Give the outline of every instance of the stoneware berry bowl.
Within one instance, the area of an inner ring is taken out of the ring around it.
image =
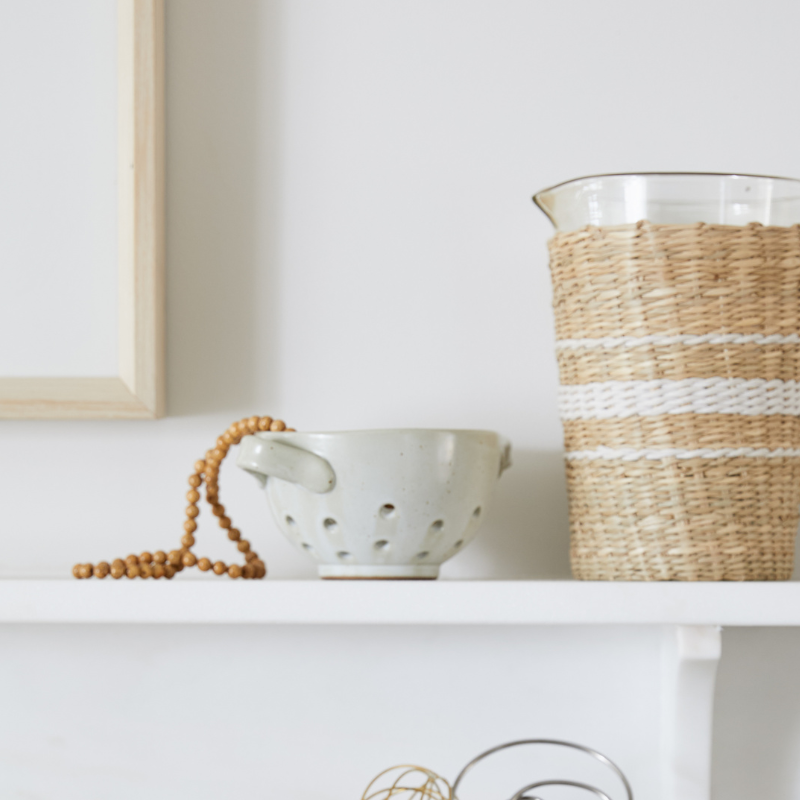
[[[490,431],[410,429],[319,433],[263,432],[242,438],[236,464],[256,477],[265,489],[274,516],[283,533],[297,547],[316,560],[322,578],[403,579],[432,579],[438,577],[440,565],[459,552],[473,539],[488,508],[499,476],[510,464],[510,444],[499,435]]]

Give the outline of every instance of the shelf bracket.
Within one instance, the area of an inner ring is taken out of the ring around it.
[[[667,627],[664,634],[662,672],[662,800],[709,800],[711,785],[711,760],[714,692],[717,669],[721,653],[721,628],[717,626],[678,626]]]

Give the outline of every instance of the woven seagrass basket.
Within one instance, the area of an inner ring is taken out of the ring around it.
[[[560,409],[564,428],[570,510],[572,570],[576,578],[594,580],[785,580],[791,576],[800,497],[800,226],[661,224],[639,222],[558,232],[550,243],[560,381]]]

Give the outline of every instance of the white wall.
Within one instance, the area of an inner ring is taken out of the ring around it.
[[[566,504],[555,399],[557,384],[545,243],[549,225],[529,200],[534,190],[585,173],[657,169],[753,172],[800,176],[799,107],[793,100],[800,6],[789,2],[536,2],[168,0],[168,418],[155,422],[0,422],[0,484],[4,501],[0,561],[2,577],[65,576],[74,560],[97,560],[177,543],[189,468],[232,419],[258,412],[279,415],[303,430],[409,426],[494,427],[515,442],[515,466],[503,479],[480,538],[444,568],[445,577],[556,578],[568,576]],[[9,628],[0,631],[0,667],[8,679],[0,706],[0,776],[21,796],[76,797],[74,764],[101,767],[108,783],[81,787],[80,797],[133,796],[142,786],[137,764],[152,768],[151,797],[217,797],[230,785],[253,797],[276,797],[298,769],[297,786],[306,787],[310,753],[343,780],[323,797],[353,797],[377,768],[412,757],[448,772],[482,747],[523,733],[568,736],[605,749],[631,771],[639,798],[657,798],[653,643],[649,632],[352,630]],[[775,698],[793,694],[798,632],[728,631],[720,692],[715,777],[719,797],[742,800],[764,785],[775,800],[797,797],[800,710]],[[222,500],[278,578],[314,577],[313,565],[281,539],[252,480],[230,466],[223,473]],[[386,737],[376,711],[405,709],[405,696],[393,689],[374,707],[361,701],[358,657],[372,636],[368,669],[430,701],[444,693],[435,735],[407,713]],[[198,541],[202,551],[229,559],[230,550],[203,513]],[[305,749],[279,734],[298,699]],[[468,725],[449,716],[472,696],[477,705]],[[511,689],[529,667],[537,684]],[[333,647],[337,684],[326,677]],[[216,769],[240,772],[227,784]],[[449,695],[450,676],[467,676]],[[161,711],[162,690],[173,709]],[[181,753],[194,770],[180,769]]]

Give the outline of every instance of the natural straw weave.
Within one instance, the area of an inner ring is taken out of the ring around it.
[[[659,225],[641,222],[632,225],[587,228],[554,236],[550,244],[570,504],[572,569],[576,578],[594,580],[785,580],[791,576],[800,494],[800,226]]]

